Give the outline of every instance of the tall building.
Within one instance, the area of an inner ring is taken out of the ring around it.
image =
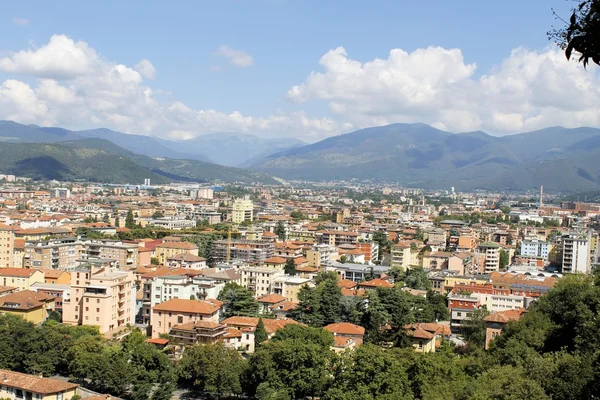
[[[218,263],[227,261],[227,253],[229,247],[229,255],[230,260],[238,260],[255,263],[261,263],[265,260],[273,256],[275,252],[275,247],[273,242],[266,240],[215,240],[213,243],[211,253],[214,261]]]
[[[9,267],[13,267],[13,256],[15,235],[14,232],[14,228],[6,225],[0,224],[0,268]]]
[[[540,241],[537,239],[532,239],[530,240],[525,240],[521,241],[520,250],[520,254],[523,256],[537,257],[541,257],[545,260],[548,260],[550,249],[550,244],[546,242]]]
[[[590,250],[588,237],[584,235],[570,234],[562,238],[563,246],[562,273],[586,273],[590,272]]]
[[[484,256],[484,272],[487,273],[493,272],[499,270],[500,251],[500,247],[497,243],[489,242],[478,244],[476,252]]]
[[[134,323],[135,303],[136,294],[135,277],[132,271],[124,271],[106,264],[99,264],[93,263],[84,264],[71,271],[71,297],[68,302],[65,298],[63,305],[63,322],[73,325],[91,325],[98,326],[101,334],[103,334]]]
[[[232,215],[232,222],[239,224],[245,221],[253,221],[253,203],[247,195],[244,199],[236,199],[233,204]]]

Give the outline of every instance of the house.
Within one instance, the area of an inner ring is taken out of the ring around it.
[[[484,318],[486,339],[485,344],[485,349],[487,350],[492,340],[502,333],[502,332],[510,321],[514,321],[518,320],[525,314],[526,310],[524,308],[517,310],[508,310],[494,313],[489,315]]]
[[[181,241],[179,242],[164,242],[156,246],[155,253],[158,259],[159,263],[165,265],[167,262],[167,260],[176,256],[186,254],[191,254],[198,257],[198,246],[189,242]]]
[[[167,301],[152,307],[151,323],[152,333],[152,338],[157,338],[162,334],[168,334],[174,326],[183,324],[187,322],[203,321],[218,322],[219,318],[219,312],[223,303],[214,299],[210,299],[204,301],[181,299],[174,298],[174,299]]]
[[[358,287],[366,290],[370,290],[375,289],[378,287],[385,287],[390,288],[395,286],[387,280],[377,278],[367,281],[359,282]]]
[[[66,271],[62,270],[46,269],[40,269],[44,274],[44,280],[46,284],[56,284],[67,285],[71,283],[70,273]]]
[[[76,390],[79,385],[63,381],[15,372],[8,370],[0,370],[0,379],[2,379],[0,390],[0,398],[8,399],[41,400],[69,400],[76,395]]]
[[[222,323],[226,325],[228,329],[226,336],[225,344],[230,346],[250,353],[254,352],[254,332],[260,318],[250,317],[232,316],[222,321]],[[298,322],[292,319],[269,319],[266,318],[262,319],[268,339],[272,337],[278,329],[282,329],[289,324],[298,324]],[[232,329],[240,331],[242,336],[238,342],[237,338],[239,337],[237,333],[232,331]],[[235,338],[237,340],[227,340],[227,339]],[[239,343],[243,343],[243,346],[239,347]]]
[[[285,319],[287,315],[287,313],[296,308],[298,304],[299,303],[287,301],[282,301],[284,302],[277,303],[269,307],[271,313],[275,314],[275,315],[277,319]]]
[[[199,269],[203,269],[207,268],[207,259],[190,253],[186,253],[184,254],[180,254],[167,258],[167,265],[171,268]]]
[[[16,315],[20,316],[25,320],[36,324],[40,324],[46,320],[50,312],[55,310],[55,297],[53,296],[28,290],[23,290],[17,292],[5,295],[0,298],[0,313]]]
[[[44,283],[44,273],[36,269],[28,269],[7,267],[9,268],[0,268],[0,285],[15,287],[19,290],[29,290],[34,283]]]
[[[408,338],[416,352],[420,352],[424,353],[435,352],[436,346],[436,334],[427,331],[417,324],[412,324],[404,327],[404,331],[407,338]]]
[[[365,331],[363,327],[346,322],[335,323],[325,326],[324,329],[330,332],[334,335],[335,343],[334,347],[340,345],[343,350],[349,346],[354,347],[360,346],[363,342]],[[339,348],[334,348],[335,351],[340,350]],[[353,341],[353,344],[349,343]]]
[[[259,313],[263,314],[271,312],[271,307],[286,300],[284,296],[277,294],[270,294],[259,297],[257,300],[259,304]]]
[[[214,344],[223,340],[226,333],[226,326],[220,323],[211,321],[198,320],[173,326],[169,333],[169,335],[173,344],[191,345],[198,344]]]

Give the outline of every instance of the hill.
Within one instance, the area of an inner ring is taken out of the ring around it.
[[[328,138],[320,142],[271,155],[253,164],[249,168],[290,179],[319,180],[333,180],[366,179],[398,182],[404,185],[428,188],[447,188],[453,186],[460,190],[482,189],[499,190],[532,190],[543,184],[548,191],[571,191],[600,189],[600,170],[594,161],[600,153],[600,130],[591,128],[568,129],[559,127],[500,137],[491,136],[483,132],[473,132],[454,134],[422,124],[394,124],[389,126],[376,127]]]
[[[229,182],[251,182],[278,183],[272,178],[260,173],[216,165],[195,160],[185,160],[162,158],[153,158],[131,152],[103,139],[82,139],[57,143],[3,143],[0,147],[0,172],[28,177],[33,179],[82,180],[109,183],[120,183],[141,184],[145,178],[150,178],[153,183],[159,184],[174,181],[185,181],[206,182],[215,180]]]

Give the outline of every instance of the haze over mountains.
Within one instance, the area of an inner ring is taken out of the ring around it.
[[[497,137],[479,131],[455,134],[436,129],[424,124],[398,124],[369,128],[333,137],[308,145],[296,139],[267,139],[241,134],[214,134],[183,141],[174,141],[139,135],[131,135],[104,129],[82,131],[21,125],[10,121],[0,121],[0,146],[4,159],[0,161],[0,172],[17,174],[21,167],[32,177],[62,179],[93,179],[110,176],[112,182],[131,182],[132,176],[140,180],[146,177],[155,178],[154,183],[169,180],[185,180],[208,181],[213,180],[276,183],[272,176],[292,179],[322,181],[351,179],[396,182],[406,186],[468,190],[479,189],[520,191],[535,190],[542,184],[546,190],[570,192],[600,190],[600,130],[592,128],[569,128],[555,127],[526,133]],[[119,157],[120,162],[105,163],[101,158],[103,154],[108,158]],[[97,175],[94,169],[109,168],[109,174]],[[118,169],[128,169],[136,174],[117,173]],[[53,165],[61,172],[57,178],[51,171]],[[52,143],[53,146],[29,145],[25,143]],[[247,169],[233,168],[229,165],[241,165]],[[5,156],[12,152],[19,156]]]

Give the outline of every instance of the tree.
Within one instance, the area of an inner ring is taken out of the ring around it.
[[[427,290],[431,289],[432,285],[427,275],[427,272],[421,267],[412,267],[407,270],[403,279],[404,283],[409,287],[413,289],[422,290]]]
[[[290,215],[293,219],[298,220],[306,219],[307,218],[305,214],[298,210],[295,210],[291,212]]]
[[[548,34],[550,40],[552,40],[564,50],[566,57],[569,61],[574,50],[579,56],[577,61],[583,63],[584,68],[587,66],[590,60],[599,65],[600,65],[600,0],[579,0],[577,6],[572,9],[572,14],[568,23],[558,16],[556,17],[566,24],[559,29],[554,28]]]
[[[126,218],[125,224],[125,228],[126,227],[130,229],[134,229],[136,226],[134,218],[133,210],[130,208],[128,211]]]
[[[333,271],[325,271],[323,270],[318,273],[315,278],[315,284],[318,285],[322,282],[326,281],[327,280],[331,280],[337,283],[339,279],[337,272]]]
[[[222,343],[215,344],[203,345],[199,344],[187,349],[177,366],[177,374],[182,385],[191,389],[202,392],[215,393],[219,395],[238,395],[242,393],[241,377],[246,367],[246,362],[235,350],[226,348]]]
[[[224,286],[218,296],[218,300],[224,301],[224,317],[239,316],[255,316],[258,312],[258,303],[253,294],[248,289],[233,282],[227,282]]]
[[[279,221],[276,226],[274,230],[274,232],[278,237],[280,241],[285,241],[286,239],[286,230],[284,225],[282,221]]]
[[[152,214],[152,218],[155,219],[163,218],[164,216],[164,214],[160,211],[156,211]]]
[[[388,236],[386,232],[385,231],[377,230],[373,235],[373,241],[377,243],[378,243],[379,247],[381,251],[379,251],[379,259],[380,261],[383,256],[384,251],[389,251],[389,247],[391,246],[391,242],[388,240]]]
[[[289,312],[289,316],[293,319],[299,322],[312,326],[321,327],[323,324],[323,316],[320,309],[320,299],[319,294],[316,288],[305,285],[299,289],[298,296],[299,302],[295,309]]]
[[[501,269],[505,269],[508,265],[510,263],[509,254],[506,250],[502,249],[501,251],[500,249],[499,261],[499,265]]]
[[[151,257],[151,265],[159,265],[160,263],[158,258],[156,257]]]
[[[490,313],[485,307],[477,309],[472,312],[470,317],[463,322],[461,329],[462,335],[468,343],[478,347],[483,347],[485,344],[485,325],[484,318],[490,314]]]
[[[320,283],[317,288],[320,306],[320,313],[323,318],[323,324],[325,325],[339,321],[341,309],[340,303],[342,296],[341,288],[339,286],[336,281],[329,279]]]
[[[258,323],[255,330],[254,337],[255,348],[266,340],[268,339],[268,337],[263,320],[259,317]]]
[[[115,218],[115,227],[120,227],[120,219],[118,213]]]
[[[291,258],[287,260],[285,264],[284,269],[285,274],[291,275],[295,275],[296,273],[296,268],[295,264],[294,259]]]

